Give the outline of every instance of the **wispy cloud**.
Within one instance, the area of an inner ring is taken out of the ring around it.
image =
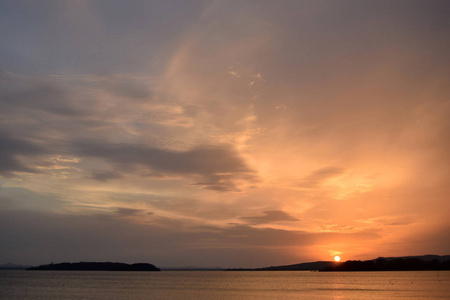
[[[249,223],[250,224],[258,225],[259,224],[266,224],[274,222],[283,221],[287,221],[291,222],[295,221],[299,221],[300,220],[296,218],[283,211],[275,210],[273,211],[265,211],[263,212],[263,216],[245,217],[241,217],[241,219]]]
[[[330,179],[337,177],[345,173],[345,169],[344,168],[334,167],[324,167],[326,168],[321,168],[312,172],[312,173],[303,179],[302,179],[298,185],[299,187],[306,188],[317,188]]]
[[[30,157],[37,156],[45,152],[43,148],[30,141],[14,137],[4,132],[0,131],[0,174],[7,175],[11,173],[16,171],[21,172],[29,172],[34,173],[39,171],[34,168],[26,165],[21,161],[20,157],[23,156]]]

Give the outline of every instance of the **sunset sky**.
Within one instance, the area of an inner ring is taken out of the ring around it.
[[[343,260],[426,254],[450,255],[450,1],[299,1],[186,1],[77,1],[40,1],[0,0],[0,263],[40,264],[65,261],[98,261],[149,262],[158,266],[257,267],[333,259],[336,254]]]

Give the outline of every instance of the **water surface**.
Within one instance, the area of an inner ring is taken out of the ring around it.
[[[206,299],[210,300],[219,299],[223,300],[240,299],[340,299],[450,299],[450,271],[392,272],[314,272],[292,271],[186,271],[138,272],[72,271],[0,271],[0,299],[168,299]]]

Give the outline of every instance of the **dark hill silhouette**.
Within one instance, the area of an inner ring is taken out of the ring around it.
[[[259,268],[255,270],[270,271],[272,270],[277,271],[300,270],[322,270],[334,264],[334,262],[328,261],[319,261],[315,262],[311,262],[296,264],[290,265],[276,266],[272,266],[263,268]]]
[[[380,257],[376,259],[380,259],[391,260],[398,259],[402,259],[417,258],[426,261],[431,261],[435,259],[436,259],[441,262],[443,262],[449,260],[450,260],[450,255],[442,255],[444,256],[428,254],[427,255],[417,256],[411,256],[393,257]]]
[[[450,259],[445,260],[443,259],[433,258],[429,260],[417,257],[384,258],[380,257],[376,259],[364,261],[348,261],[334,264],[324,269],[324,271],[414,271],[437,270],[450,270]]]
[[[160,269],[151,264],[145,263],[128,264],[115,262],[80,262],[76,263],[62,262],[64,263],[51,264],[28,268],[27,270],[62,270],[85,271],[160,271]]]
[[[382,271],[423,270],[450,270],[450,255],[441,256],[437,255],[424,255],[422,256],[388,257],[389,258],[378,257],[380,258],[364,261],[351,261],[343,262],[325,261],[309,262],[290,265],[275,266],[253,269],[227,269],[230,270],[263,271],[307,271],[305,270],[318,271]]]
[[[302,271],[323,270],[328,267],[334,264],[334,262],[330,261],[318,261],[316,262],[309,262],[290,265],[274,266],[259,268],[254,269],[246,268],[238,268],[228,269],[226,270],[237,271]]]

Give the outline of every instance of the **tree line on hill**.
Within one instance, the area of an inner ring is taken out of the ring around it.
[[[437,259],[425,260],[418,258],[411,257],[409,258],[400,258],[390,259],[378,258],[374,260],[362,261],[358,260],[358,261],[353,260],[334,264],[327,266],[323,271],[413,271],[436,270],[450,270],[450,260],[441,261]]]
[[[31,267],[26,270],[61,270],[84,271],[160,271],[160,269],[151,264],[145,263],[140,263],[130,264],[115,262],[82,262],[74,263],[65,262],[61,263],[43,265],[35,267]]]

